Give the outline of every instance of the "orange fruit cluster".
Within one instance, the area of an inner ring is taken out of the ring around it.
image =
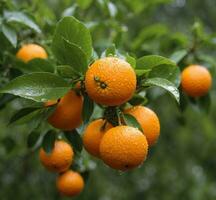
[[[59,141],[55,141],[54,147],[51,153],[49,154],[46,153],[42,147],[40,150],[40,155],[39,153],[40,160],[42,164],[46,169],[50,171],[59,173],[59,176],[57,177],[56,184],[57,188],[62,195],[69,196],[75,196],[77,195],[83,190],[84,186],[84,181],[81,175],[77,172],[75,172],[69,169],[73,161],[74,154],[73,149],[69,144],[61,140],[57,140]]]
[[[146,107],[140,105],[123,110],[122,113],[129,114],[133,116],[140,124],[144,132],[135,127],[128,126],[124,123],[114,126],[105,118],[96,120],[88,124],[83,135],[83,144],[86,150],[92,155],[100,159],[106,164],[112,168],[123,171],[135,168],[143,163],[147,157],[149,147],[156,143],[160,133],[160,125],[158,117],[153,111]],[[84,87],[80,87],[80,83],[78,83],[76,88],[82,93],[83,88],[90,98],[98,104],[109,107],[118,106],[126,103],[131,99],[135,92],[137,83],[135,71],[130,64],[123,60],[115,57],[107,57],[96,60],[87,70],[84,81]],[[52,152],[48,155],[42,147],[39,152],[41,163],[46,169],[50,171],[59,173],[56,183],[57,188],[61,194],[68,196],[74,196],[80,193],[85,185],[82,176],[78,173],[70,170],[74,155],[73,148],[67,143],[61,140],[55,142]],[[48,117],[48,122],[55,128],[67,131],[72,130],[80,126],[82,121],[83,97],[75,90],[70,90],[63,97],[58,100],[51,100],[45,103],[45,107],[56,105],[55,111]],[[17,54],[17,58],[22,59],[25,63],[34,58],[47,58],[47,54],[43,48],[34,44],[29,44],[22,47]]]
[[[146,107],[140,105],[124,110],[124,113],[134,116],[140,124],[145,133],[143,133],[136,128],[124,125],[125,124],[115,127],[104,119],[99,119],[92,122],[85,129],[83,136],[83,143],[86,150],[92,155],[101,159],[109,166],[115,169],[123,171],[134,168],[142,164],[146,159],[149,147],[155,144],[159,136],[160,130],[160,125],[158,117],[153,111]],[[115,57],[107,57],[95,61],[87,70],[84,83],[87,94],[97,103],[107,106],[118,106],[127,102],[133,95],[136,89],[136,75],[130,64],[125,61]],[[58,101],[56,109],[48,119],[49,123],[56,128],[64,130],[71,130],[78,127],[82,123],[81,115],[83,99],[75,91],[71,90],[63,97]],[[49,106],[57,102],[50,101],[45,104]]]
[[[103,160],[105,164],[106,164],[112,168],[123,171],[135,168],[144,162],[147,156],[148,148],[155,144],[158,139],[160,132],[160,125],[159,120],[157,116],[153,111],[146,107],[142,106],[135,106],[125,110],[125,113],[133,115],[140,124],[145,133],[143,133],[136,128],[124,125],[121,125],[114,127],[110,124],[104,120],[100,119],[94,121],[89,124],[86,128],[83,135],[83,144],[87,152],[94,156]]]

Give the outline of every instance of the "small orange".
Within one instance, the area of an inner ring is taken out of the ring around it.
[[[160,123],[158,118],[156,114],[150,109],[146,107],[142,106],[135,106],[133,107],[128,109],[124,111],[125,113],[130,114],[133,116],[134,116],[141,126],[143,130],[149,145],[150,146],[151,146],[157,142],[160,132]]]
[[[112,106],[120,105],[128,101],[132,96],[135,91],[136,87],[136,75],[133,69],[130,64],[123,60],[115,57],[107,57],[95,61],[89,68],[86,73],[85,84],[86,90],[88,94],[96,103],[105,105]]]
[[[189,96],[194,97],[198,97],[206,95],[211,87],[212,83],[212,79],[211,75],[207,69],[205,67],[197,65],[190,65],[184,69],[181,75],[181,85],[184,92]]]
[[[23,60],[21,61],[27,62],[33,59],[38,58],[46,59],[48,56],[44,48],[36,44],[25,44],[27,45],[23,45],[19,50],[16,55],[17,58]]]
[[[60,174],[56,181],[56,185],[58,190],[62,195],[69,196],[75,196],[77,195],[83,190],[84,186],[84,181],[81,175],[78,173],[71,170],[69,170],[61,174]]]
[[[45,168],[46,168],[50,171],[57,172],[63,172],[67,170],[70,166],[72,164],[74,153],[72,147],[67,143],[63,141],[55,141],[54,147],[51,153],[49,154],[46,153],[43,149],[43,148],[40,149],[40,153],[39,154],[41,163],[43,164]]]
[[[71,90],[65,95],[65,96],[61,98],[53,114],[48,118],[48,122],[53,126],[56,128],[64,130],[71,130],[78,127],[81,124],[82,120],[81,114],[82,112],[83,100],[82,96],[77,95],[75,91]]]
[[[140,131],[136,128],[127,126],[118,126],[108,130],[103,137],[101,141],[100,148],[100,156],[103,161],[110,167],[115,169],[124,171],[138,166],[143,163],[147,156],[148,148],[148,144],[145,135]]]
[[[99,159],[100,155],[99,148],[101,140],[105,133],[105,132],[111,128],[112,128],[112,125],[108,123],[105,125],[106,121],[102,119],[98,119],[90,123],[85,130],[83,136],[83,144],[85,148],[88,152],[94,156],[98,157]]]

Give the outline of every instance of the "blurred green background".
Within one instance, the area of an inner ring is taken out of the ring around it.
[[[42,30],[43,34],[37,34],[19,28],[19,45],[26,42],[38,42],[47,47],[48,51],[56,22],[63,16],[72,15],[85,23],[91,30],[95,50],[99,55],[114,42],[118,49],[126,51],[137,56],[152,54],[157,54],[169,57],[176,51],[190,48],[193,43],[193,32],[195,28],[202,41],[196,48],[196,54],[180,64],[181,67],[192,62],[198,62],[207,66],[214,75],[216,48],[216,15],[215,11],[216,1],[212,0],[124,0],[94,0],[14,0],[14,10],[21,10],[31,13]],[[148,105],[158,114],[161,124],[161,135],[157,144],[151,149],[147,160],[140,168],[124,173],[117,172],[105,166],[101,161],[95,160],[97,167],[91,171],[82,194],[73,199],[87,200],[91,199],[98,200],[133,200],[137,199],[154,200],[216,200],[216,159],[215,155],[216,149],[215,143],[216,139],[216,97],[214,85],[211,91],[211,106],[208,114],[192,101],[182,114],[172,98],[162,92],[155,90],[150,91],[148,95],[149,99]],[[56,175],[46,171],[39,162],[38,151],[31,151],[27,149],[26,141],[29,130],[29,125],[7,125],[11,115],[25,103],[17,98],[0,110],[0,200],[16,200],[44,200],[65,199],[58,195],[55,186]]]

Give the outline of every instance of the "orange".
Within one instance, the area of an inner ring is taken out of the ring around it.
[[[103,137],[101,141],[100,148],[100,156],[103,161],[110,167],[115,169],[124,171],[138,166],[143,163],[147,156],[148,148],[148,144],[145,135],[140,131],[136,128],[127,126],[118,126],[108,130]]]
[[[125,113],[130,114],[135,117],[137,121],[138,121],[142,128],[145,136],[146,136],[149,146],[151,146],[156,143],[160,133],[160,123],[158,118],[156,114],[150,109],[146,107],[142,106],[135,106],[133,107],[128,109],[124,111]]]
[[[82,118],[81,116],[82,114],[83,100],[82,96],[77,95],[75,91],[71,90],[65,95],[65,96],[61,98],[53,114],[48,118],[48,122],[53,126],[56,128],[64,130],[71,130],[78,127],[81,123],[82,122]]]
[[[194,97],[198,97],[203,96],[207,94],[212,84],[212,79],[211,75],[207,69],[205,67],[197,65],[190,65],[184,69],[181,75],[181,85],[184,92],[189,96]]]
[[[65,171],[69,168],[72,163],[74,154],[72,147],[67,143],[63,141],[55,141],[54,147],[51,153],[49,154],[47,154],[41,147],[39,155],[40,156],[40,160],[44,166],[46,168],[51,171],[56,172],[61,172]]]
[[[130,64],[123,60],[115,57],[107,57],[98,60],[93,63],[86,72],[85,83],[86,90],[88,94],[96,103],[105,105],[112,106],[120,105],[128,101],[132,96],[135,91],[136,87],[136,75],[133,69]]]
[[[27,45],[23,45],[19,50],[16,55],[17,58],[23,60],[21,61],[27,62],[33,59],[38,58],[46,59],[48,56],[44,48],[36,44],[25,44]]]
[[[83,190],[84,186],[84,181],[81,175],[78,173],[71,170],[69,170],[64,173],[59,175],[59,176],[56,181],[56,185],[58,190],[62,195],[69,196],[75,196],[77,195]]]
[[[105,120],[101,119],[99,119],[90,123],[85,130],[83,136],[83,144],[86,150],[92,155],[97,157],[101,157],[100,156],[99,148],[101,140],[107,130],[109,130],[112,126],[112,125],[108,123],[105,126]]]

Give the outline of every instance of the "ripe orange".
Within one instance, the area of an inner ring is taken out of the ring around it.
[[[46,168],[51,171],[56,172],[63,172],[67,170],[70,166],[72,164],[74,153],[72,147],[67,143],[63,141],[55,141],[54,148],[51,153],[52,154],[47,154],[41,147],[39,155],[40,156],[40,160],[44,166]]]
[[[112,128],[107,131],[101,141],[100,148],[100,155],[102,160],[109,166],[115,169],[121,170],[124,171],[136,167],[142,163],[146,158],[148,150],[148,144],[146,138],[143,133],[136,128],[127,126],[119,126]]]
[[[135,106],[133,107],[128,109],[124,111],[125,113],[130,114],[135,117],[141,126],[143,130],[149,145],[150,146],[152,146],[157,140],[159,136],[160,132],[160,123],[158,118],[156,114],[150,109],[146,107],[142,106]]]
[[[93,63],[87,71],[85,79],[85,84],[86,90],[89,96],[97,103],[111,106],[120,105],[128,101],[132,96],[135,91],[136,87],[136,75],[133,69],[130,64],[125,61],[115,57],[107,57],[98,60]]]
[[[75,91],[71,90],[65,95],[65,96],[61,98],[53,114],[48,118],[48,122],[53,126],[56,128],[64,130],[71,130],[78,127],[81,124],[82,120],[81,114],[82,112],[83,100],[82,96],[77,95]]]
[[[46,59],[48,56],[44,48],[36,44],[25,44],[27,45],[23,45],[19,50],[16,55],[17,58],[23,60],[21,61],[27,62],[33,59],[38,58]]]
[[[77,195],[83,190],[84,186],[84,181],[81,175],[78,173],[71,170],[69,170],[64,173],[59,175],[59,176],[56,181],[56,184],[57,188],[62,195],[69,196],[75,196]]]
[[[203,96],[208,93],[209,90],[212,84],[212,79],[211,75],[207,69],[205,67],[197,65],[190,65],[184,69],[181,75],[181,84],[183,91],[187,94],[192,97],[198,97]]]
[[[101,140],[107,130],[109,130],[112,126],[112,125],[108,123],[104,126],[105,122],[104,120],[100,119],[99,119],[90,123],[85,130],[83,136],[83,144],[85,148],[88,152],[94,156],[99,157],[100,157],[99,147],[100,145]]]

